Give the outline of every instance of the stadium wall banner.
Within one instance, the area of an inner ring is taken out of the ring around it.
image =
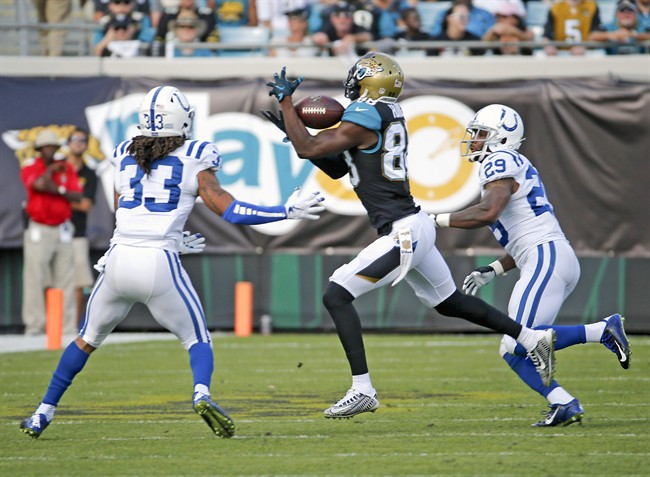
[[[478,200],[477,166],[460,158],[460,141],[472,114],[487,103],[498,102],[514,107],[524,119],[527,138],[520,150],[537,166],[560,222],[578,254],[622,254],[629,257],[650,257],[650,230],[646,208],[650,198],[648,156],[650,148],[650,85],[606,78],[559,80],[524,80],[490,83],[409,80],[400,101],[406,116],[410,142],[408,162],[412,192],[417,202],[429,213],[455,211]],[[332,181],[309,162],[299,159],[280,131],[260,116],[259,110],[278,110],[277,100],[268,96],[264,78],[195,82],[174,82],[188,97],[196,111],[193,138],[216,142],[223,156],[223,167],[217,176],[224,187],[240,199],[269,205],[283,203],[296,187],[324,192],[326,211],[320,221],[289,221],[252,227],[233,226],[214,216],[202,203],[196,207],[187,227],[207,235],[207,252],[217,253],[292,250],[308,253],[323,249],[360,249],[376,237],[347,179]],[[21,247],[23,223],[21,208],[26,195],[19,178],[19,167],[34,154],[31,142],[41,128],[51,128],[64,140],[74,126],[87,127],[92,135],[88,158],[101,179],[100,192],[89,220],[91,247],[105,250],[113,228],[111,154],[116,143],[138,134],[136,110],[145,92],[159,83],[151,79],[89,78],[56,79],[0,77],[0,133],[1,188],[0,217],[0,248]],[[441,230],[437,243],[443,251],[499,248],[487,228],[481,231]],[[340,83],[306,80],[295,94],[296,98],[319,93],[334,96],[346,106]]]

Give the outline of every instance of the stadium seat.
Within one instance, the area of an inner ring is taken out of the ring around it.
[[[430,32],[439,13],[440,12],[448,9],[451,5],[452,1],[438,1],[436,2],[421,2],[417,4],[417,9],[420,14],[422,27],[424,31]]]
[[[219,29],[220,40],[221,44],[256,45],[248,49],[219,50],[219,56],[263,56],[267,54],[268,50],[268,45],[270,38],[270,31],[264,27],[257,27],[241,26],[239,27],[231,27]]]

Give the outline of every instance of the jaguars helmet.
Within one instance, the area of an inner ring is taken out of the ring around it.
[[[499,104],[491,104],[478,111],[468,125],[461,143],[463,147],[462,157],[467,157],[470,162],[480,162],[490,153],[502,150],[518,150],[524,139],[524,124],[518,113],[513,109],[507,106]]]
[[[142,135],[149,137],[167,137],[180,136],[184,138],[190,137],[194,111],[185,95],[176,88],[169,86],[159,86],[150,90],[141,103],[138,114],[139,128]]]
[[[376,52],[370,52],[359,59],[349,71],[347,79],[344,84],[346,97],[353,101],[360,99],[394,103],[402,92],[404,81],[404,75],[401,68],[394,58],[384,53]]]

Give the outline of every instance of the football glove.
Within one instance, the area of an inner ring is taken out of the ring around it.
[[[285,136],[282,141],[288,144],[289,140],[286,134],[287,134],[282,111],[279,111],[277,117],[273,112],[268,110],[264,111],[260,110],[260,114],[265,118],[272,123],[285,134]]]
[[[179,244],[179,255],[184,255],[188,254],[201,253],[205,247],[205,237],[200,234],[201,233],[192,234],[188,231],[184,231]]]
[[[286,66],[282,68],[280,75],[274,72],[274,81],[265,83],[270,87],[269,96],[275,96],[280,103],[285,97],[290,97],[301,83],[304,81],[304,77],[301,76],[290,82],[286,77]]]
[[[488,265],[476,269],[468,275],[466,277],[463,283],[462,289],[466,294],[475,295],[479,288],[487,284],[496,277],[496,272],[492,266]]]
[[[298,186],[284,205],[288,219],[300,219],[317,220],[321,217],[317,214],[326,209],[322,205],[318,205],[324,200],[319,191],[312,192],[307,197],[303,198],[299,197],[301,190]]]
[[[101,257],[100,257],[96,264],[93,265],[93,268],[100,274],[104,272],[104,271],[108,256],[108,252],[107,252]]]

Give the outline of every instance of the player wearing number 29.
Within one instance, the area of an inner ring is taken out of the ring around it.
[[[579,263],[556,218],[537,170],[518,150],[524,138],[524,124],[518,113],[511,108],[498,104],[491,104],[478,111],[468,126],[463,142],[464,154],[471,162],[480,161],[479,178],[481,189],[481,202],[460,212],[431,216],[438,226],[471,229],[488,225],[508,254],[487,266],[478,268],[465,278],[463,290],[472,295],[496,276],[516,267],[520,269],[520,277],[514,287],[508,307],[511,318],[518,323],[537,329],[548,329],[554,322],[563,302],[577,284],[580,274]],[[545,418],[532,426],[547,426],[566,425],[581,421],[584,412],[579,402],[555,381],[546,385],[539,379],[531,362],[511,337],[504,336],[499,353],[512,369],[528,386],[548,399],[550,409]],[[552,326],[557,335],[556,349],[587,342],[600,342],[616,354],[621,366],[627,370],[629,366],[630,350],[623,326],[624,320],[619,314],[615,314],[595,324],[572,326]]]
[[[240,202],[221,187],[215,174],[221,167],[222,159],[216,146],[209,142],[189,140],[194,112],[185,96],[174,87],[160,86],[151,90],[142,101],[139,112],[140,135],[118,145],[113,155],[116,214],[116,227],[108,252],[98,263],[100,273],[87,304],[86,318],[78,337],[64,351],[41,403],[32,416],[22,421],[21,430],[36,439],[51,422],[57,405],[74,378],[84,367],[89,356],[124,318],[135,302],[144,303],[158,323],[174,333],[188,352],[194,382],[193,407],[218,437],[231,437],[235,430],[234,421],[211,399],[210,386],[214,365],[211,337],[207,328],[201,303],[179,258],[179,253],[199,253],[203,245],[198,235],[184,236],[183,227],[199,195],[213,212],[233,224],[261,224],[286,219],[318,219],[322,198],[317,191],[300,200],[297,190],[285,205],[268,207]]]
[[[338,179],[348,174],[355,191],[368,213],[371,225],[377,230],[379,237],[352,260],[335,271],[324,294],[323,301],[331,316],[348,359],[352,375],[352,386],[343,398],[324,411],[327,418],[348,418],[363,412],[374,412],[380,405],[370,378],[363,341],[361,323],[353,302],[359,296],[404,278],[425,305],[434,308],[443,315],[459,317],[508,335],[520,342],[535,361],[543,378],[549,383],[553,374],[553,330],[535,332],[511,320],[508,316],[478,299],[462,294],[456,289],[449,268],[435,245],[436,229],[428,216],[415,203],[409,189],[407,159],[408,138],[404,116],[397,100],[404,86],[404,75],[397,61],[387,54],[371,52],[359,59],[351,68],[345,84],[345,94],[352,102],[344,111],[341,124],[336,128],[322,131],[314,136],[309,133],[295,111],[291,96],[303,79],[288,81],[284,70],[269,83],[270,93],[278,99],[283,114],[278,116],[268,111],[264,115],[286,133],[299,157],[308,159],[332,178]]]

